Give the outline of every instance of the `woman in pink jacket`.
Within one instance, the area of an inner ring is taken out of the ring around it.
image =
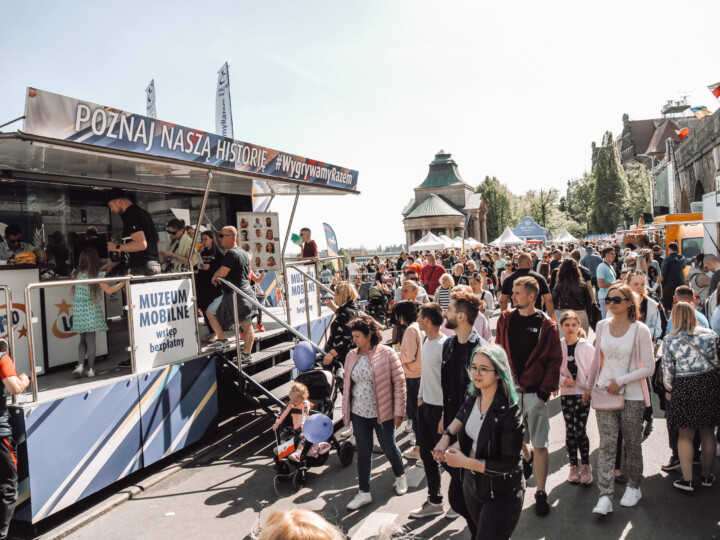
[[[589,403],[583,403],[582,396],[585,390],[595,352],[594,347],[585,338],[582,322],[574,310],[565,310],[558,321],[564,336],[561,342],[563,357],[559,378],[562,411],[566,426],[566,444],[570,465],[568,483],[590,485],[593,479],[591,466],[589,460],[589,441],[586,428],[590,407]],[[580,455],[582,470],[578,471],[578,451]]]
[[[352,420],[353,430],[357,443],[357,452],[359,492],[347,506],[348,510],[355,510],[372,502],[369,486],[373,454],[373,429],[376,434],[381,447],[390,462],[396,479],[395,490],[398,495],[406,494],[408,488],[401,454],[395,439],[395,428],[400,426],[404,418],[406,406],[406,395],[405,378],[402,365],[398,356],[391,348],[380,344],[381,336],[378,324],[371,317],[361,316],[351,321],[348,325],[357,348],[346,355],[343,400],[343,416],[346,427]]]

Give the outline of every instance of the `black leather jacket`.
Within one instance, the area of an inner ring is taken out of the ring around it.
[[[522,421],[522,417],[518,404],[510,404],[501,387],[499,387],[488,411],[478,435],[475,459],[485,460],[485,473],[479,473],[465,469],[461,470],[464,481],[466,475],[472,475],[477,496],[481,499],[501,498],[526,487],[522,471],[522,448],[525,429]],[[464,427],[477,398],[471,396],[466,401],[456,417],[463,422],[463,427],[458,434],[458,439],[462,453],[469,456],[472,449],[473,440],[467,435]]]

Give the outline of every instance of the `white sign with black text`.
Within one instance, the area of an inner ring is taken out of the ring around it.
[[[131,296],[133,308],[133,321],[136,369],[139,373],[156,367],[191,358],[198,354],[192,286],[189,278],[137,284],[131,284]]]
[[[318,305],[316,284],[310,280],[307,280],[307,306],[306,304],[304,282],[304,276],[292,266],[287,266],[287,281],[286,285],[288,292],[288,303],[289,325],[295,326],[307,323],[306,312],[309,308],[310,320],[317,318]],[[315,268],[314,264],[296,266],[308,275],[316,279]]]

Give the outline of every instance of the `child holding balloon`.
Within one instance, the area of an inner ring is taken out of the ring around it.
[[[307,388],[304,384],[297,382],[293,382],[288,392],[289,402],[284,411],[272,426],[272,430],[276,431],[287,417],[289,413],[292,420],[292,435],[295,440],[296,451],[288,456],[291,461],[299,461],[305,444],[305,439],[302,432],[303,427],[314,405],[309,400],[309,392]],[[330,444],[326,443],[313,444],[307,455],[310,457],[315,457],[322,453],[326,453],[330,448]]]

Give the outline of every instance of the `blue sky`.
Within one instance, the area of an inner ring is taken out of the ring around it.
[[[159,119],[214,132],[214,94],[218,68],[226,61],[230,63],[235,138],[359,170],[359,196],[301,198],[295,229],[307,224],[323,248],[322,221],[332,224],[342,247],[405,242],[400,212],[424,178],[434,154],[442,148],[453,154],[467,183],[474,185],[493,174],[519,194],[530,188],[560,187],[590,167],[590,145],[608,130],[619,133],[623,112],[635,119],[658,117],[661,104],[687,90],[692,105],[707,105],[713,112],[719,104],[705,87],[720,80],[716,38],[720,1],[577,1],[456,2],[400,1],[167,2],[0,2],[3,45],[0,57],[0,124],[22,114],[27,85],[144,114],[144,88],[155,78]],[[275,199],[273,209],[287,219],[292,201]]]

